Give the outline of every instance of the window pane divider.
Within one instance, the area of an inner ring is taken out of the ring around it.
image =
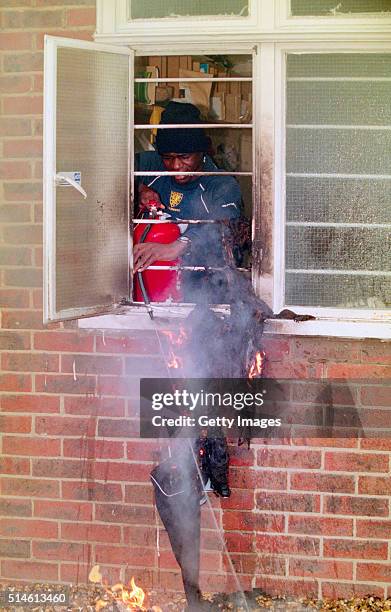
[[[224,223],[227,219],[221,220],[215,219],[197,220],[191,219],[193,220],[179,219],[144,219],[134,218],[132,222],[134,224],[152,224],[171,223],[180,225],[183,224],[211,224]]]
[[[287,78],[287,82],[304,82],[309,81],[316,82],[320,81],[329,82],[365,82],[387,82],[391,81],[391,77],[291,77]]]
[[[391,180],[391,175],[369,174],[347,174],[325,173],[301,173],[287,172],[285,176],[296,177],[303,177],[326,178],[339,178],[343,179],[374,180]]]
[[[157,129],[164,129],[181,128],[186,129],[193,128],[191,129],[203,128],[201,129],[210,128],[243,128],[252,129],[254,124],[220,123],[203,123],[201,124],[135,124],[134,129],[142,130]]]
[[[297,274],[311,274],[334,275],[364,276],[391,276],[391,272],[387,271],[381,271],[373,270],[375,271],[365,270],[347,270],[325,269],[286,269],[286,273]]]
[[[320,129],[353,130],[391,130],[391,125],[355,125],[321,124],[322,125],[314,124],[288,124],[287,127],[289,129]]]
[[[230,172],[226,171],[204,172],[182,172],[160,171],[136,171],[133,176],[187,176],[185,175],[195,176],[253,176],[253,172]]]
[[[169,82],[176,83],[185,82],[183,83],[194,82],[204,83],[211,82],[251,82],[253,81],[252,77],[188,77],[185,76],[181,77],[163,77],[143,78],[139,77],[134,79],[134,83],[167,83]]]
[[[338,228],[342,227],[351,228],[365,228],[372,229],[370,228],[382,229],[386,229],[391,228],[391,224],[383,223],[363,223],[331,222],[317,222],[295,221],[287,221],[286,224],[287,226],[298,227],[302,226],[309,227],[333,227]]]
[[[147,270],[161,271],[174,270],[197,271],[227,271],[227,266],[223,267],[222,266],[218,267],[212,266],[188,266],[176,265],[172,266],[166,265],[151,265],[144,269]],[[234,269],[240,272],[247,272],[252,271],[248,268],[236,268]]]

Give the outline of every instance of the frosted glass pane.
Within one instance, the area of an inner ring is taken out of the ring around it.
[[[56,310],[109,305],[128,295],[128,205],[127,194],[128,172],[128,144],[127,140],[129,115],[128,96],[129,64],[128,56],[106,52],[67,48],[58,48],[57,88],[57,160],[57,172],[77,171],[81,172],[81,184],[89,196],[84,200],[76,190],[70,187],[57,187],[56,197]]]
[[[336,275],[288,273],[286,275],[285,301],[288,306],[300,305],[304,306],[369,309],[383,309],[391,307],[391,277],[381,276]]]
[[[288,111],[287,124],[310,124],[363,125],[387,125],[391,123],[391,81],[375,82],[364,82],[350,81],[344,82],[316,81],[302,82],[292,81],[287,83],[287,105]],[[310,106],[303,106],[303,97],[312,101]]]
[[[308,78],[311,77],[321,78],[336,77],[340,78],[345,77],[391,77],[391,54],[372,54],[358,53],[354,54],[348,53],[338,54],[322,53],[318,54],[289,54],[287,60],[287,71],[289,78],[302,77]]]
[[[315,177],[287,177],[287,221],[320,222],[345,222],[350,214],[354,216],[355,223],[390,223],[391,194],[391,183],[389,179],[380,178],[376,180],[370,179]]]
[[[249,12],[249,0],[156,0],[152,1],[140,0],[129,0],[130,16],[131,19],[139,19],[158,18],[178,16],[208,16],[215,15],[228,16],[232,15],[237,16],[248,16]]]
[[[287,226],[287,240],[286,265],[288,269],[324,269],[347,270],[375,270],[391,271],[391,232],[387,229],[382,230],[373,228],[319,227],[291,227]]]
[[[299,129],[287,128],[287,171],[297,173],[375,174],[391,174],[391,130],[380,131],[329,129]],[[362,121],[365,123],[365,116]]]
[[[286,304],[346,308],[386,308],[390,306],[391,280],[390,268],[391,204],[391,109],[390,105],[391,93],[391,54],[290,54],[287,61],[287,70],[286,201],[285,300]]]
[[[374,13],[391,11],[391,0],[343,0],[339,2],[336,0],[291,0],[291,13],[293,16],[318,15],[328,15],[354,13]]]

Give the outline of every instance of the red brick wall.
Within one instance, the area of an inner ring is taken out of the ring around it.
[[[154,333],[91,334],[78,331],[73,324],[42,326],[42,160],[42,49],[44,33],[90,39],[95,25],[94,1],[8,0],[1,12],[1,106],[2,157],[0,163],[2,202],[0,209],[1,303],[3,307],[1,318],[0,426],[4,434],[2,441],[1,475],[0,577],[6,581],[85,581],[90,567],[97,562],[108,581],[137,576],[144,586],[180,587],[179,575],[164,532],[161,536],[161,556],[156,551],[156,520],[148,474],[157,456],[157,444],[133,440],[138,431],[136,394],[138,378],[153,360],[159,372],[163,366]],[[271,592],[314,593],[318,596],[373,592],[384,596],[391,580],[390,441],[277,441],[252,445],[251,450],[233,448],[231,473],[232,497],[224,502],[213,500],[217,524],[224,526],[227,545],[244,587],[262,586]],[[346,341],[288,338],[267,340],[268,373],[288,377],[329,376],[382,377],[391,375],[390,346],[377,341]],[[234,582],[225,578],[227,561],[222,555],[211,512],[203,508],[203,587],[213,589],[236,588]],[[363,388],[360,398],[362,404],[386,406],[387,398],[370,394]]]

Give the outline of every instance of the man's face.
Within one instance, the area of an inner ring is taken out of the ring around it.
[[[161,156],[166,170],[172,172],[197,172],[202,169],[203,161],[202,163],[203,154],[198,152],[193,153],[165,153]],[[198,178],[190,175],[189,175],[179,175],[174,177],[175,181],[180,184],[185,184]]]

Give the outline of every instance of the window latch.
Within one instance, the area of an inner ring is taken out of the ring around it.
[[[87,196],[87,193],[80,184],[80,183],[75,180],[75,178],[71,178],[70,174],[71,175],[75,175],[77,173],[57,173],[55,176],[55,182],[57,186],[71,186],[77,190],[86,200]]]

